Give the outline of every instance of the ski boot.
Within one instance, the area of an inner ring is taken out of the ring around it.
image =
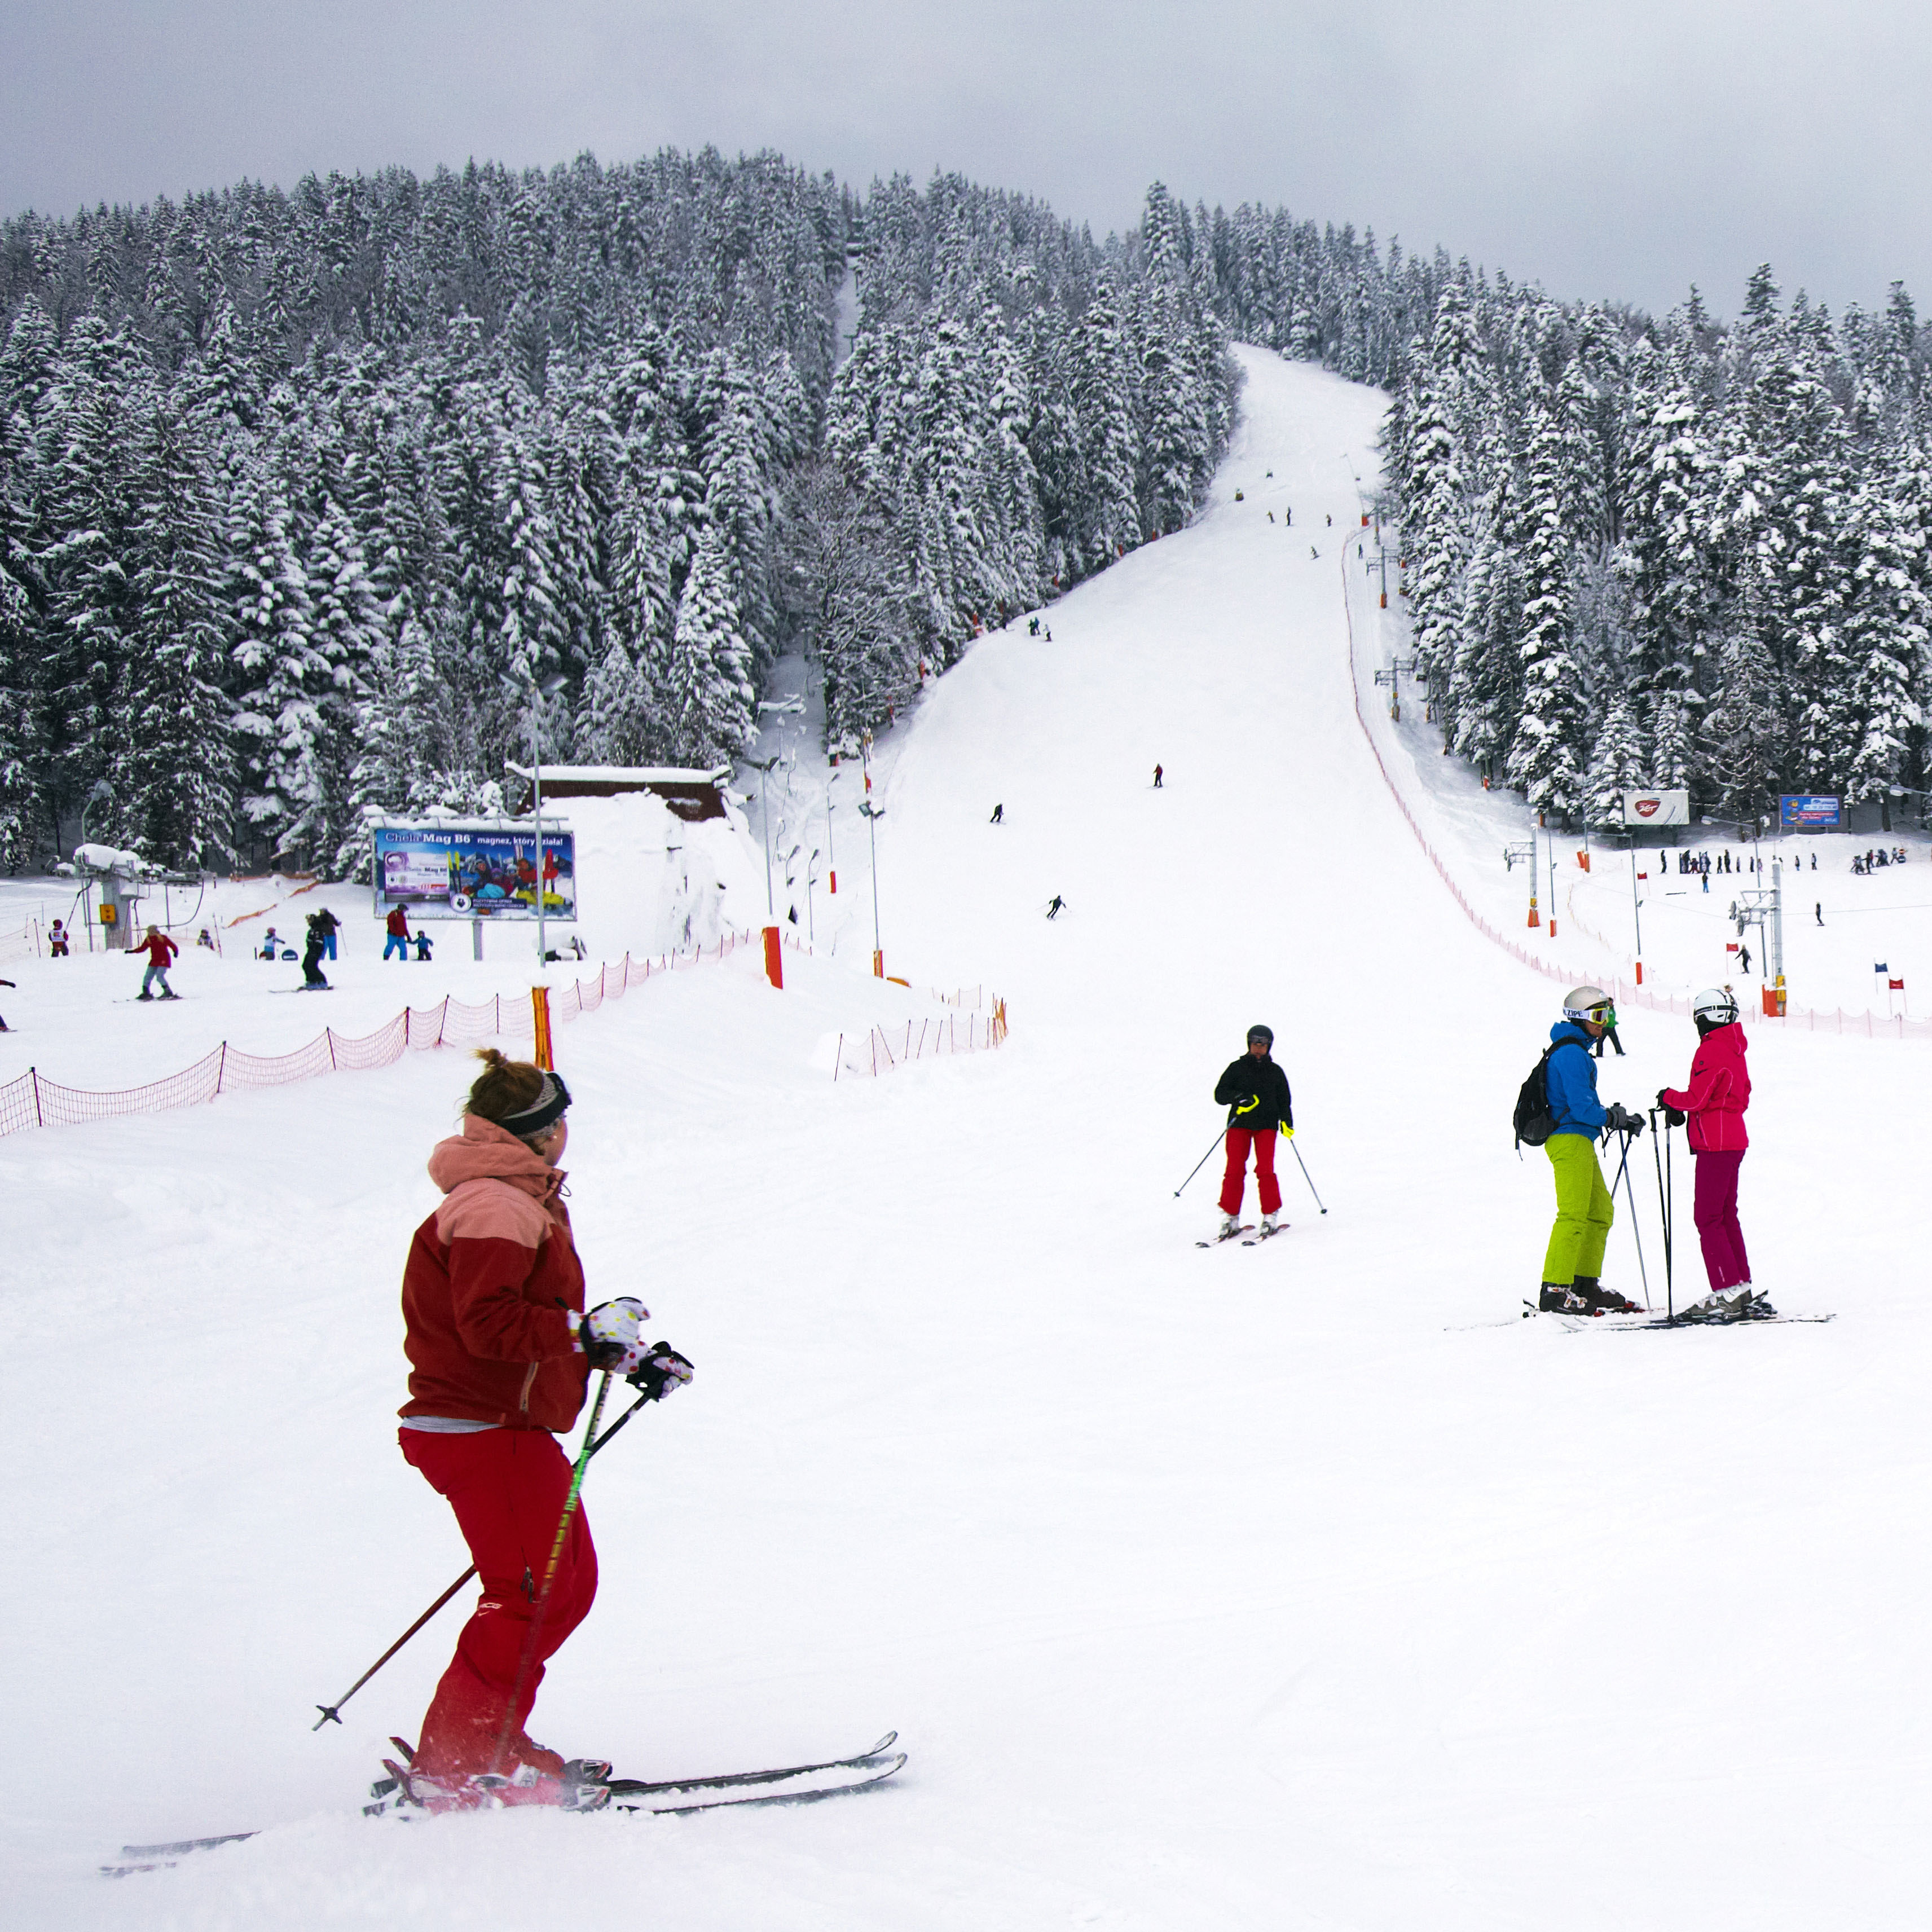
[[[1598,1277],[1578,1275],[1572,1283],[1572,1291],[1592,1312],[1642,1312],[1638,1305],[1615,1291],[1604,1289]]]
[[[1270,1235],[1279,1231],[1280,1222],[1278,1212],[1263,1214],[1260,1221],[1258,1232],[1263,1238]]]
[[[579,1812],[602,1809],[609,1804],[612,1793],[602,1778],[578,1781],[578,1760],[566,1764],[561,1775],[544,1771],[534,1764],[513,1762],[508,1772],[460,1774],[435,1776],[385,1760],[386,1768],[396,1781],[400,1797],[408,1804],[434,1815],[536,1805]],[[608,1778],[608,1768],[592,1762],[584,1768],[601,1770]]]
[[[1224,1240],[1232,1238],[1239,1231],[1240,1225],[1238,1216],[1234,1214],[1224,1214],[1216,1231],[1215,1238],[1218,1240]]]
[[[1538,1312],[1554,1312],[1580,1315],[1595,1312],[1569,1285],[1542,1282],[1538,1304]]]

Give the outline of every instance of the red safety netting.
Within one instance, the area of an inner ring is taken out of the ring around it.
[[[150,1114],[210,1101],[224,1092],[271,1088],[343,1070],[365,1070],[393,1064],[408,1051],[464,1045],[512,1034],[532,1035],[535,1020],[528,997],[497,995],[477,1004],[447,998],[434,1007],[405,1010],[371,1034],[357,1039],[326,1028],[318,1038],[286,1054],[254,1055],[224,1042],[186,1070],[136,1088],[105,1092],[74,1089],[48,1080],[35,1070],[0,1086],[0,1137],[25,1130]],[[572,1019],[658,974],[726,958],[749,939],[750,933],[726,933],[714,949],[641,961],[625,958],[601,966],[596,976],[552,990],[552,1018]]]
[[[1363,710],[1356,664],[1352,607],[1348,596],[1345,570],[1344,602],[1349,643],[1349,667],[1355,714],[1388,791],[1426,856],[1467,918],[1478,930],[1521,963],[1545,977],[1568,985],[1602,983],[1600,976],[1562,967],[1508,938],[1474,910],[1424,832],[1389,772]],[[1847,1015],[1841,1008],[1830,1014],[1788,1004],[1783,1016],[1772,1016],[1756,1010],[1748,1016],[1754,1019],[1779,1018],[1784,1027],[1872,1038],[1932,1038],[1932,1019],[1912,1019],[1902,1015],[1878,1016],[1868,1011]],[[1616,976],[1606,987],[1618,1005],[1688,1016],[1691,997],[1658,992]]]

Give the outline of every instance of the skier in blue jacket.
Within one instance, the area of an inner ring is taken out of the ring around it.
[[[1547,1247],[1538,1305],[1541,1310],[1577,1312],[1630,1310],[1636,1305],[1600,1286],[1599,1275],[1615,1210],[1596,1156],[1597,1138],[1607,1131],[1640,1132],[1643,1121],[1614,1102],[1606,1108],[1597,1096],[1595,1048],[1616,1019],[1611,997],[1594,986],[1574,988],[1565,998],[1564,1018],[1550,1028],[1551,1049],[1544,1064],[1544,1083],[1551,1114],[1556,1124],[1544,1148],[1553,1168],[1558,1210]]]

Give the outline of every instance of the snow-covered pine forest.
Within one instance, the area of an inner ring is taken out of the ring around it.
[[[1924,779],[1931,433],[1919,326],[1902,287],[1882,317],[1780,302],[1767,268],[1726,327],[1693,298],[1660,322],[1625,308],[1559,304],[1504,278],[1261,208],[1190,211],[1156,184],[1137,231],[1101,242],[1035,202],[945,176],[854,191],[766,154],[731,162],[710,151],[620,166],[340,177],[0,225],[0,866],[17,871],[72,842],[86,803],[93,834],[178,865],[235,858],[352,869],[370,812],[494,809],[543,688],[545,754],[607,762],[710,762],[746,748],[761,677],[782,651],[802,647],[822,668],[834,746],[881,722],[971,638],[1187,521],[1227,441],[1235,398],[1231,336],[1391,390],[1385,449],[1420,663],[1450,745],[1544,810],[1601,814],[1626,785],[1689,784],[1703,809],[1754,815],[1784,788],[1870,796]]]
[[[1822,791],[1862,801],[1927,782],[1928,594],[1932,585],[1932,394],[1926,386],[1927,342],[1902,285],[1878,316],[1852,308],[1836,320],[1801,294],[1784,308],[1768,266],[1753,275],[1737,322],[1720,327],[1694,295],[1661,322],[1594,305],[1564,309],[1534,290],[1438,264],[1432,322],[1409,346],[1384,443],[1402,530],[1418,658],[1451,746],[1540,809],[1616,823],[1616,794],[1628,786],[1688,786],[1700,808],[1749,820],[1772,808],[1779,791]]]
[[[532,693],[542,690],[545,754],[597,761],[710,763],[746,748],[761,676],[781,650],[800,643],[822,662],[835,743],[880,720],[979,629],[1034,605],[1190,517],[1227,441],[1236,388],[1223,331],[1193,272],[1188,218],[1156,187],[1139,231],[1101,245],[1036,204],[939,177],[922,194],[897,179],[861,197],[766,154],[732,162],[711,152],[602,166],[307,179],[290,195],[257,186],[0,229],[0,866],[40,863],[79,828],[172,863],[268,856],[341,874],[363,856],[368,812],[497,808],[508,760],[527,756]]]

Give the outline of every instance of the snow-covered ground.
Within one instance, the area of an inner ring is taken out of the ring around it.
[[[1545,1164],[1512,1153],[1507,1117],[1559,992],[1482,938],[1455,906],[1391,802],[1355,721],[1340,578],[1381,402],[1320,372],[1249,352],[1242,427],[1207,514],[1054,606],[1051,644],[1013,631],[980,641],[875,757],[880,923],[890,969],[922,986],[982,982],[1011,1004],[1005,1048],[834,1086],[814,1060],[828,1023],[912,994],[865,980],[872,881],[840,817],[838,901],[815,901],[820,952],[776,993],[746,955],[650,983],[559,1036],[573,1090],[572,1208],[595,1292],[642,1294],[698,1379],[598,1461],[585,1492],[604,1569],[598,1606],[550,1671],[535,1734],[645,1776],[800,1760],[900,1728],[912,1762],[880,1792],[807,1809],[655,1821],[519,1814],[392,1826],[355,1810],[388,1732],[413,1730],[458,1625],[450,1610],[320,1735],[308,1724],[464,1566],[448,1512],[396,1453],[400,1263],[465,1076],[449,1054],[152,1118],[16,1136],[4,1144],[14,1259],[0,1312],[15,1580],[4,1812],[9,1924],[238,1929],[634,1918],[682,1932],[868,1928],[1803,1928],[1918,1925],[1928,1886],[1924,1494],[1924,1046],[1751,1031],[1756,1088],[1742,1209],[1761,1286],[1832,1324],[1624,1335],[1511,1318],[1536,1282],[1551,1203]],[[1324,1217],[1286,1153],[1291,1234],[1263,1248],[1195,1249],[1212,1215],[1213,1168],[1173,1194],[1217,1128],[1209,1089],[1253,1019],[1274,1025]],[[1604,1092],[1636,1106],[1688,1065],[1688,1023],[1633,1011]],[[160,1873],[109,1883],[90,1874],[123,1843],[261,1826],[262,1836]],[[1489,866],[1522,917],[1492,833],[1398,769],[1459,878]],[[1654,1289],[1661,1288],[1649,1148],[1634,1173]],[[1619,1223],[1606,1275],[1636,1286],[1629,1226]],[[109,1006],[90,1030],[162,1017]],[[1679,1280],[1700,1274],[1684,1214]]]

